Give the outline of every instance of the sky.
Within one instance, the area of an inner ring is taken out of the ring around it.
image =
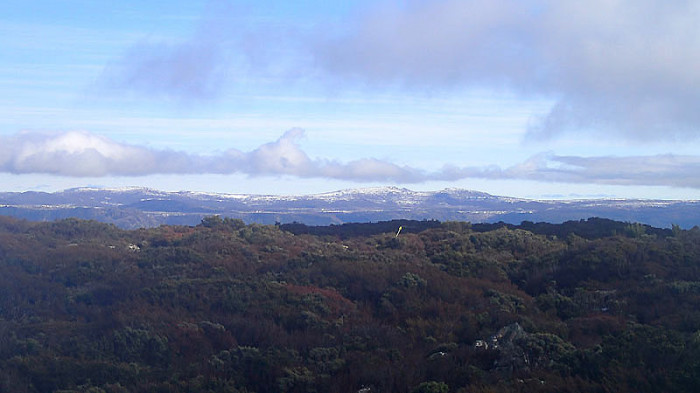
[[[394,186],[418,190],[462,188],[515,197],[542,199],[599,198],[700,199],[700,2],[689,0],[481,0],[327,1],[162,0],[117,2],[97,0],[3,0],[0,13],[0,191],[55,191],[77,187],[147,187],[170,191],[184,190],[244,194],[312,194],[350,188]]]

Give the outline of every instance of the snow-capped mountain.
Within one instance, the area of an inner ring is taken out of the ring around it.
[[[266,224],[296,222],[312,225],[340,224],[346,222],[364,222],[397,219],[428,219],[479,222],[494,222],[501,221],[518,224],[524,220],[558,222],[596,217],[644,223],[660,227],[667,227],[674,223],[688,228],[700,224],[700,201],[629,200],[624,199],[569,200],[563,201],[531,200],[497,196],[481,192],[461,189],[446,189],[439,191],[416,191],[395,187],[381,187],[343,190],[313,195],[280,196],[266,195],[225,194],[184,191],[167,192],[144,188],[105,189],[99,188],[76,188],[54,193],[33,192],[13,193],[0,193],[0,214],[35,220],[50,220],[73,217],[109,222],[125,228],[157,226],[163,224],[197,225],[204,216],[217,215]]]

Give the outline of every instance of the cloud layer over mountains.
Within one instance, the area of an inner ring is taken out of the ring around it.
[[[169,150],[158,150],[116,142],[110,139],[83,131],[47,134],[41,133],[23,132],[11,137],[0,137],[0,171],[17,174],[40,173],[77,177],[124,176],[142,176],[154,174],[219,174],[242,173],[250,175],[291,175],[301,177],[318,177],[362,181],[372,181],[415,182],[425,180],[416,170],[373,159],[361,159],[346,163],[324,160],[312,159],[299,147],[298,142],[304,132],[300,129],[290,129],[276,141],[264,144],[249,152],[244,152],[231,148],[218,155],[199,155]]]
[[[290,177],[313,179],[325,186],[325,179],[403,184],[474,179],[520,180],[605,185],[648,185],[700,189],[700,109],[700,2],[688,0],[377,0],[359,0],[353,3],[310,1],[300,5],[282,1],[218,0],[198,2],[174,2],[167,11],[149,3],[112,13],[102,4],[81,15],[56,5],[42,23],[34,22],[34,9],[15,6],[27,14],[3,38],[14,45],[7,62],[0,63],[7,74],[1,81],[7,88],[0,139],[0,174],[44,174],[76,178],[170,174],[241,174],[253,177]],[[303,148],[303,129],[291,129],[274,141],[269,132],[298,124],[308,128],[318,147],[327,141],[328,149]],[[159,149],[106,137],[125,134],[122,129],[148,143],[187,146],[192,151]],[[9,135],[21,129],[91,131],[25,132]],[[280,182],[263,180],[267,187],[277,188]],[[239,146],[218,146],[233,139]],[[108,14],[112,21],[91,19]],[[52,14],[65,12],[65,22]]]
[[[23,132],[10,137],[0,137],[0,172],[19,174],[39,173],[73,177],[142,176],[157,174],[225,174],[240,173],[252,176],[277,176],[288,175],[306,178],[325,178],[365,182],[380,181],[398,183],[417,183],[435,180],[455,180],[469,178],[496,179],[516,179],[571,183],[584,183],[618,185],[653,185],[700,188],[700,182],[696,175],[700,170],[700,156],[661,155],[642,157],[581,157],[546,154],[538,155],[518,165],[506,168],[496,166],[472,167],[447,166],[437,172],[428,172],[415,168],[372,158],[363,158],[344,163],[320,158],[311,158],[300,148],[299,141],[305,132],[298,128],[287,131],[279,139],[246,152],[231,148],[218,155],[199,155],[169,150],[159,150],[122,143],[87,132],[41,133]]]

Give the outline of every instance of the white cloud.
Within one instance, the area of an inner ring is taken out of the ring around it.
[[[673,140],[700,137],[700,111],[695,110],[700,98],[700,26],[700,2],[689,0],[590,0],[410,0],[401,2],[384,0],[353,14],[341,23],[323,24],[313,33],[303,21],[285,20],[276,24],[262,18],[235,17],[241,10],[214,7],[201,17],[198,30],[188,39],[179,41],[141,42],[106,67],[99,84],[114,89],[152,97],[188,101],[214,98],[233,86],[264,89],[267,83],[290,83],[301,80],[326,83],[333,89],[356,88],[358,83],[374,88],[401,87],[431,91],[482,89],[556,101],[549,113],[533,119],[526,133],[530,140],[547,139],[564,132],[594,132],[647,140]]]
[[[41,133],[23,132],[10,137],[0,137],[0,171],[17,174],[39,173],[78,177],[121,176],[141,176],[153,174],[212,174],[243,173],[252,176],[271,176],[290,175],[305,178],[328,178],[361,181],[411,182],[424,179],[420,171],[373,159],[363,159],[346,163],[311,158],[299,147],[299,140],[305,135],[303,130],[295,128],[286,132],[276,141],[264,144],[248,153],[232,148],[219,155],[206,156],[168,150],[157,150],[122,143],[83,131],[75,131],[60,133]]]
[[[361,182],[389,182],[401,184],[435,181],[452,181],[470,178],[508,180],[532,180],[549,182],[614,185],[640,185],[700,188],[700,156],[664,155],[621,157],[593,157],[559,156],[552,153],[539,154],[519,164],[506,168],[495,166],[468,167],[446,166],[439,171],[431,172],[372,158],[363,158],[345,163],[309,157],[298,144],[305,132],[300,129],[291,129],[274,142],[264,144],[248,152],[230,149],[219,155],[199,155],[169,150],[158,150],[122,143],[86,132],[69,132],[48,134],[25,132],[9,137],[0,137],[0,172],[19,174],[39,173],[74,177],[141,176],[156,174],[246,174],[252,177],[289,175],[300,178],[320,178]]]
[[[107,64],[97,82],[98,88],[102,91],[125,92],[146,97],[163,98],[181,102],[207,101],[216,98],[221,94],[228,79],[233,62],[229,52],[231,41],[236,39],[233,27],[224,16],[231,11],[223,4],[211,3],[199,19],[197,28],[191,36],[185,39],[144,39],[134,44],[120,57]]]
[[[333,77],[350,78],[375,86],[399,85],[429,89],[504,88],[524,95],[553,97],[558,101],[550,113],[532,122],[529,132],[531,138],[546,138],[561,132],[593,129],[603,132],[615,132],[632,138],[661,139],[695,137],[700,136],[700,112],[696,109],[700,96],[700,2],[687,0],[674,1],[646,0],[594,0],[585,2],[560,0],[456,0],[416,1],[401,3],[387,2],[368,11],[348,27],[348,32],[319,42],[313,54],[321,68]]]
[[[440,173],[454,179],[471,178],[517,180],[531,180],[543,182],[590,184],[633,186],[664,186],[688,188],[700,188],[700,156],[683,156],[670,154],[646,156],[618,157],[611,156],[597,157],[559,156],[551,153],[541,153],[519,164],[504,169],[496,166],[484,167],[450,168]]]
[[[365,182],[376,181],[405,182],[413,182],[425,180],[421,170],[403,167],[384,161],[373,159],[362,159],[350,162],[346,164],[322,159],[311,159],[300,147],[298,142],[304,135],[304,130],[295,127],[282,135],[277,141],[265,144],[250,152],[245,153],[234,149],[227,151],[225,157],[220,157],[214,160],[230,171],[242,172],[252,175],[291,175],[306,178],[327,178]]]
[[[44,173],[68,176],[76,176],[139,175],[147,173],[185,172],[192,161],[186,154],[168,151],[154,151],[141,147],[118,143],[106,138],[85,132],[72,131],[71,132],[48,134],[23,132],[11,137],[0,138],[2,153],[0,160],[0,167],[5,172],[20,174],[25,173]]]
[[[104,73],[101,77],[101,84],[108,89],[123,90],[130,92],[180,100],[204,100],[213,98],[219,94],[226,75],[225,64],[221,59],[222,55],[220,48],[216,44],[210,43],[187,42],[182,44],[142,43],[134,46],[120,59],[107,66]]]
[[[532,177],[540,180],[617,185],[644,185],[700,188],[700,156],[684,156],[668,154],[663,155],[622,157],[588,157],[560,156],[552,155],[543,166],[530,173]]]

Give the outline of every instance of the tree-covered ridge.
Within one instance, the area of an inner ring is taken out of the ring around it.
[[[408,221],[322,227],[245,225],[242,221],[209,216],[197,227],[173,226],[127,231],[95,222],[70,219],[51,223],[35,223],[0,217],[0,392],[598,392],[693,392],[700,378],[700,230],[662,230],[641,225],[596,219],[554,225],[539,223],[473,225],[461,222]]]

